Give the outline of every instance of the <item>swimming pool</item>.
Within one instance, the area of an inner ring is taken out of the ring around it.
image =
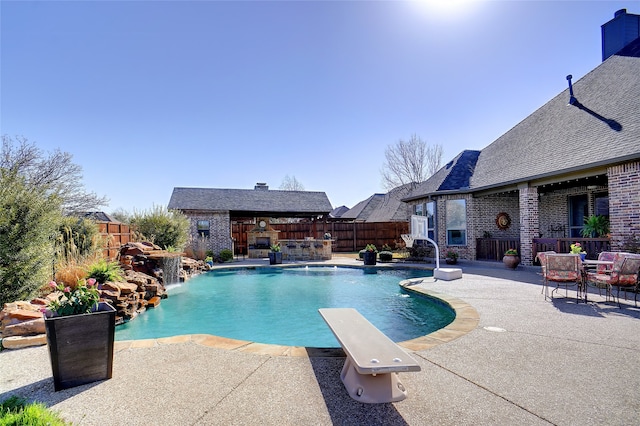
[[[304,267],[300,268],[265,268],[219,271],[211,271],[195,277],[183,284],[168,290],[169,297],[154,309],[149,309],[134,320],[116,328],[116,340],[147,339],[189,334],[211,334],[235,339],[290,346],[327,347],[339,347],[338,343],[318,312],[318,308],[335,307],[354,307],[393,341],[400,342],[428,334],[445,326],[454,320],[455,314],[451,308],[433,299],[408,294],[397,285],[401,280],[429,275],[430,271],[405,270],[385,271],[366,269],[331,267]]]

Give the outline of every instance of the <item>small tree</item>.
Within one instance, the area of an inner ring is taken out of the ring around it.
[[[135,227],[137,231],[144,235],[145,238],[164,249],[171,247],[181,251],[185,248],[189,236],[190,222],[186,216],[177,210],[168,210],[161,206],[154,205],[149,211],[138,212],[134,212],[131,218],[131,225]]]
[[[286,175],[281,184],[279,188],[280,190],[295,191],[304,191],[305,189],[304,185],[298,181],[295,177],[296,176],[291,177],[288,175]]]
[[[107,198],[99,197],[94,193],[86,192],[82,184],[82,167],[73,163],[71,154],[57,150],[49,154],[42,152],[35,144],[30,142],[25,137],[16,137],[15,139],[3,134],[0,155],[0,168],[23,177],[26,184],[38,189],[42,189],[54,194],[59,198],[66,213],[73,213],[91,210],[107,204]]]
[[[6,303],[29,298],[53,276],[54,248],[53,241],[58,232],[58,228],[61,221],[61,201],[55,193],[51,193],[41,186],[30,185],[25,178],[14,171],[0,169],[0,307]]]
[[[386,161],[381,172],[382,174],[383,186],[388,190],[405,186],[412,187],[422,182],[435,173],[440,167],[442,155],[442,145],[428,145],[416,135],[412,135],[408,141],[400,140],[394,145],[389,145],[385,151],[385,155]]]

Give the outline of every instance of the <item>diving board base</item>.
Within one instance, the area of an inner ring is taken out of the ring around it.
[[[407,393],[396,372],[376,374],[359,374],[349,357],[347,357],[340,376],[345,387],[350,396],[355,400],[364,403],[386,403],[402,401],[407,397]]]
[[[433,273],[434,278],[449,281],[462,278],[462,270],[459,268],[436,268]]]

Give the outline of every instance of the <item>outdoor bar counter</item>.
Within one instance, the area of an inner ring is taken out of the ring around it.
[[[279,241],[284,260],[294,261],[295,260],[330,260],[332,256],[332,240],[326,239],[304,238],[306,239],[280,239]]]

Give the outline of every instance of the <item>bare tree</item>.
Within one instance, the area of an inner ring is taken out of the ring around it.
[[[304,191],[305,189],[304,185],[298,181],[295,177],[296,176],[291,177],[288,175],[286,175],[281,184],[279,188],[280,190],[295,191]]]
[[[408,141],[400,140],[395,145],[390,145],[386,148],[385,153],[386,162],[381,172],[382,174],[383,185],[387,190],[407,186],[412,187],[422,182],[435,173],[440,167],[442,156],[442,145],[428,145],[416,135],[412,135]]]
[[[15,140],[7,135],[3,135],[0,156],[0,168],[24,177],[29,185],[46,190],[48,193],[57,195],[62,201],[63,210],[67,213],[71,213],[92,210],[107,204],[107,198],[99,197],[94,193],[86,192],[81,182],[82,178],[82,167],[72,162],[72,155],[57,149],[48,155],[44,153],[33,143],[29,142],[26,138],[18,136]]]

